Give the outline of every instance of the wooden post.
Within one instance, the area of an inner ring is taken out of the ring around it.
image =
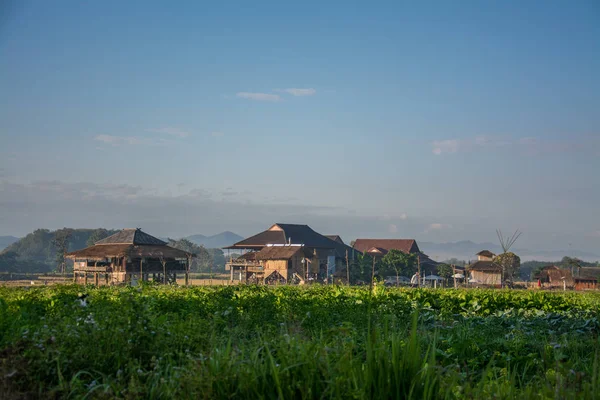
[[[375,257],[373,254],[372,259],[372,269],[371,290],[374,284],[375,266]]]
[[[87,269],[84,276],[85,276],[84,283],[84,285],[87,285],[88,283],[88,276]]]
[[[75,268],[75,264],[74,266],[73,277],[73,283],[76,283],[77,281],[77,277]]]
[[[185,282],[185,285],[188,286],[189,284],[189,274],[191,262],[191,256],[188,256],[186,262]]]
[[[166,261],[162,260],[161,260],[163,267],[163,284],[167,284],[167,280],[166,265]]]
[[[99,276],[98,272],[95,272],[94,277],[95,282],[95,286],[99,286]]]
[[[346,258],[347,274],[347,285],[350,285],[350,280],[349,263],[348,255],[348,251],[346,248]]]
[[[234,267],[232,263],[230,266],[230,282],[233,283]]]
[[[456,273],[455,265],[453,263],[452,266],[454,282],[454,286],[455,290],[457,288]]]
[[[140,258],[140,273],[139,282],[141,283],[143,280],[143,258]]]
[[[109,274],[107,273],[105,273],[105,282],[107,286],[109,283]]]
[[[418,287],[422,286],[421,285],[421,271],[420,260],[419,253],[417,253],[417,257],[418,269],[419,278]]]

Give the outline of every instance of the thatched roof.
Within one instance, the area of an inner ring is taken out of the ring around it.
[[[323,249],[333,249],[338,257],[345,257],[347,250],[349,258],[353,258],[356,251],[351,247],[320,234],[316,232],[307,225],[288,224],[276,223],[267,230],[236,243],[230,246],[225,249],[261,249],[269,245],[279,245],[290,244],[301,245],[312,248]]]
[[[167,243],[142,231],[138,228],[127,228],[129,229],[124,229],[108,237],[98,241],[94,244],[99,245],[131,244],[136,245],[166,245]]]
[[[574,275],[575,280],[593,280],[598,281],[600,278],[600,268],[598,267],[582,267],[578,269],[575,269],[575,277]]]
[[[357,239],[354,244],[355,249],[361,252],[365,252],[372,248],[384,249],[388,251],[393,250],[397,250],[401,251],[405,253],[416,253],[420,251],[416,242],[414,239]]]
[[[304,257],[311,258],[314,254],[309,250],[302,246],[271,246],[265,247],[255,254],[255,260],[287,260],[291,258],[299,253]]]
[[[495,272],[502,272],[502,267],[499,265],[491,261],[476,261],[465,268],[469,271]]]
[[[476,255],[481,256],[488,257],[492,258],[495,257],[495,254],[488,250],[483,250],[477,253],[476,254]]]
[[[196,255],[165,245],[140,245],[122,244],[108,244],[104,245],[96,245],[65,254],[68,259],[104,259],[116,257],[143,258],[172,259],[183,259]]]
[[[553,265],[545,266],[538,275],[539,278],[543,278],[547,277],[551,280],[558,281],[564,278],[567,282],[590,281],[598,281],[600,278],[600,268],[596,267],[567,268],[563,268]]]

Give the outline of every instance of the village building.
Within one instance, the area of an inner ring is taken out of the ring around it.
[[[170,282],[176,282],[177,274],[185,274],[186,285],[189,278],[189,267],[191,260],[195,255],[169,246],[163,241],[137,229],[124,229],[108,237],[98,241],[92,246],[65,254],[66,258],[74,261],[74,282],[82,281],[87,285],[89,276],[93,276],[94,284],[99,285],[101,281],[106,284],[115,284],[135,281],[139,280],[144,281],[152,280],[165,283]]]
[[[483,250],[476,254],[477,256],[477,261],[467,266],[466,269],[470,275],[470,283],[486,285],[498,286],[502,284],[502,267],[492,261],[494,260],[495,254],[488,250]]]
[[[415,254],[417,258],[419,268],[421,269],[421,275],[424,276],[437,274],[437,266],[440,264],[430,258],[419,249],[417,242],[413,239],[357,239],[353,245],[354,249],[377,258],[382,258],[391,250],[397,250],[407,254]]]
[[[268,229],[225,248],[227,250],[235,250],[244,252],[241,256],[231,257],[226,264],[226,270],[230,271],[230,281],[239,280],[245,282],[265,282],[306,283],[307,281],[322,280],[327,281],[336,277],[340,279],[345,277],[345,272],[348,264],[357,256],[358,252],[345,244],[338,235],[331,235],[334,239],[318,233],[306,225],[276,223]]]
[[[536,276],[539,280],[542,287],[558,289],[570,289],[581,290],[598,289],[598,280],[600,277],[600,268],[588,267],[581,267],[563,268],[553,265],[548,265],[541,270]]]

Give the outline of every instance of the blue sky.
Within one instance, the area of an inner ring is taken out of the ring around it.
[[[600,7],[596,1],[420,2],[227,2],[13,1],[0,12],[0,152],[0,234],[22,235],[37,227],[140,226],[154,233],[175,236],[231,230],[246,235],[277,222],[305,222],[326,233],[341,233],[348,242],[358,236],[411,237],[426,241],[495,240],[495,229],[523,230],[522,245],[544,249],[566,246],[597,251],[600,241],[600,112]]]

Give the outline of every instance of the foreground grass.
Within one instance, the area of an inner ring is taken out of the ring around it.
[[[600,343],[598,339],[600,294],[467,290],[419,290],[350,288],[330,286],[268,288],[251,286],[174,288],[153,286],[138,288],[84,288],[80,286],[59,286],[30,289],[0,288],[0,393],[6,398],[283,398],[417,398],[599,398],[600,389]],[[88,306],[82,307],[76,299],[80,292],[88,293]]]

